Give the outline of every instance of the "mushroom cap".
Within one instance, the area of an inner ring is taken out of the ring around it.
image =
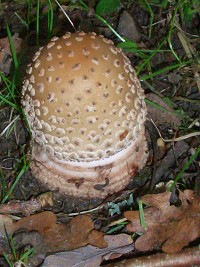
[[[131,65],[129,60],[121,50],[114,46],[113,42],[100,35],[93,33],[77,32],[79,33],[67,33],[60,38],[54,37],[46,46],[39,49],[35,54],[27,70],[27,74],[23,84],[22,95],[22,102],[32,134],[32,148],[33,157],[32,172],[51,188],[58,187],[60,191],[69,194],[89,197],[93,195],[103,197],[126,186],[133,173],[144,166],[147,157],[144,130],[144,124],[146,116],[146,109],[143,91],[135,72]],[[111,174],[115,163],[127,165],[127,154],[131,160],[131,172],[126,166],[126,179],[116,189],[115,182],[116,171]],[[105,183],[106,176],[108,181],[102,193],[95,189],[95,183]],[[101,170],[105,170],[106,165],[107,174],[102,176]],[[113,185],[111,190],[111,176]],[[69,188],[70,183],[74,189]]]

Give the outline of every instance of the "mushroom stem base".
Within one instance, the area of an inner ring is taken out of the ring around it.
[[[62,161],[54,158],[44,153],[40,146],[36,144],[33,145],[31,168],[33,175],[38,179],[51,191],[59,191],[62,195],[87,198],[98,198],[103,199],[110,195],[123,189],[128,185],[132,177],[134,177],[138,171],[143,168],[146,162],[148,154],[147,151],[147,146],[145,138],[143,134],[141,134],[139,140],[135,141],[125,149],[110,157],[101,160],[88,162],[78,162]]]

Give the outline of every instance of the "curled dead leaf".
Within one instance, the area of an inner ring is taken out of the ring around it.
[[[105,248],[98,248],[94,246],[89,245],[72,251],[61,252],[54,255],[51,255],[46,258],[42,266],[43,267],[64,267],[62,266],[69,267],[96,267],[100,266],[103,261],[120,257],[121,255],[129,252],[134,249],[133,242],[132,238],[126,234],[120,234],[118,235],[108,235],[104,236],[104,240],[109,245]]]
[[[179,251],[186,246],[192,241],[200,237],[200,197],[196,196],[192,190],[186,190],[183,192],[180,191],[180,196],[181,206],[179,207],[170,204],[169,200],[171,192],[164,192],[166,193],[147,195],[142,197],[142,201],[148,205],[144,210],[144,218],[147,226],[145,231],[140,225],[139,211],[129,211],[124,213],[124,215],[130,222],[127,227],[127,231],[134,232],[142,231],[143,235],[138,238],[135,243],[136,249],[140,251],[150,251],[160,246],[164,252],[169,253],[175,253]]]

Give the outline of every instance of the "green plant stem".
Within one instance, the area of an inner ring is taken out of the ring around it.
[[[48,17],[48,38],[50,38],[52,34],[53,24],[53,16],[54,18],[53,13],[53,8],[51,0],[48,0],[49,4]]]
[[[119,35],[109,23],[99,15],[95,13],[95,17],[108,27],[122,42],[125,42],[125,39]],[[84,9],[84,10],[89,11],[89,9],[87,5],[81,0],[79,0],[80,3]]]

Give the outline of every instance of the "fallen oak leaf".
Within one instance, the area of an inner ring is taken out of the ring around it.
[[[171,206],[170,199],[171,193],[169,192],[163,192],[165,193],[153,194],[149,194],[145,195],[141,198],[143,202],[147,204],[148,206],[152,206],[158,208],[162,211],[163,209],[166,213],[166,207],[170,207],[169,206],[176,208],[175,206]],[[188,205],[188,201],[192,202],[196,197],[193,190],[185,190],[184,192],[180,191],[179,192],[179,198],[182,204],[182,207],[184,207]]]
[[[65,250],[69,250],[74,249],[90,244],[91,240],[93,245],[94,243],[100,247],[106,247],[107,245],[103,238],[103,234],[95,233],[99,231],[94,230],[94,225],[91,218],[86,215],[80,215],[73,218],[66,224],[58,224],[56,215],[52,212],[46,211],[27,217],[23,218],[14,224],[14,230],[25,229],[31,231],[37,231],[42,235],[43,241],[41,248],[35,248],[39,251],[40,249],[44,253],[51,253],[60,251]],[[91,239],[90,235],[93,237]]]
[[[105,248],[98,248],[94,246],[89,245],[72,251],[61,252],[54,255],[47,256],[41,267],[64,267],[62,266],[69,267],[98,267],[105,260],[117,258],[124,254],[128,253],[134,249],[133,242],[132,238],[126,234],[120,234],[118,235],[105,235],[104,238],[105,242],[109,245]]]
[[[94,246],[97,246],[99,248],[103,248],[107,247],[107,243],[104,241],[103,241],[104,239],[103,238],[105,234],[102,232],[95,230],[93,230],[89,233],[88,238],[88,244],[90,244]]]
[[[166,241],[162,246],[162,250],[168,254],[180,251],[183,247],[187,246],[188,244],[194,240],[195,240],[200,237],[200,215],[199,217],[193,218],[184,218],[178,222],[177,223],[175,226],[176,228],[176,232],[174,231],[172,231],[172,235]]]
[[[126,227],[126,229],[130,232],[142,232],[143,230],[143,229],[140,222],[140,216],[139,211],[128,211],[124,212],[124,214],[125,218],[130,222]],[[146,225],[147,229],[153,224],[154,224],[160,221],[159,220],[161,212],[157,209],[153,207],[149,207],[149,208],[144,210],[145,220]]]
[[[200,236],[200,230],[199,217],[197,220],[191,219],[184,219],[180,221],[177,221],[169,223],[164,223],[161,225],[156,226],[158,227],[153,227],[148,231],[144,232],[144,234],[135,241],[135,246],[137,250],[142,251],[148,251],[156,248],[161,245],[162,245],[162,251],[169,254],[178,252],[190,242],[196,239]],[[192,231],[188,231],[188,227],[192,227]]]
[[[181,206],[177,207],[173,205],[171,205],[170,200],[171,194],[170,192],[166,192],[158,194],[148,194],[142,197],[142,201],[148,205],[148,206],[153,207],[159,210],[160,214],[160,222],[172,221],[180,219],[184,217],[186,216],[184,215],[191,216],[196,216],[196,213],[199,208],[200,197],[196,196],[195,195],[193,190],[185,190],[184,192],[180,191],[179,192],[179,199],[181,203]]]
[[[192,241],[200,237],[200,197],[195,197],[193,190],[185,190],[184,192],[180,192],[180,199],[182,203],[181,207],[176,207],[170,204],[169,200],[170,198],[170,192],[154,195],[147,195],[142,197],[142,201],[146,203],[151,206],[144,209],[144,216],[146,224],[146,230],[142,228],[139,222],[138,216],[139,212],[137,211],[132,212],[130,211],[124,213],[124,215],[129,221],[130,219],[130,223],[127,227],[127,230],[131,232],[137,232],[142,231],[143,235],[138,238],[135,243],[136,249],[140,251],[147,251],[152,250],[158,247],[158,246],[162,246],[162,250],[167,253],[175,253],[181,250],[185,246],[189,244]]]

